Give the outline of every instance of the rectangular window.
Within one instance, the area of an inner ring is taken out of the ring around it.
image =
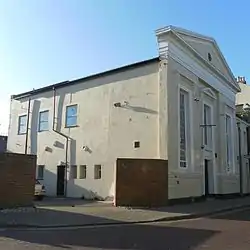
[[[77,105],[70,105],[72,106],[67,106],[66,109],[66,127],[72,127],[77,125]]]
[[[27,120],[27,115],[22,115],[24,116],[19,116],[18,125],[18,134],[26,134]]]
[[[94,168],[94,179],[101,179],[101,165],[95,165]]]
[[[179,101],[179,122],[180,132],[179,130],[180,136],[180,167],[182,168],[186,168],[187,166],[187,111],[189,106],[188,103],[188,93],[182,90],[180,90]]]
[[[243,151],[246,156],[248,154],[247,141],[247,133],[248,132],[244,131],[244,136],[243,134],[244,142],[244,151]]]
[[[70,168],[70,179],[76,179],[77,177],[77,166],[75,165],[71,165]]]
[[[86,170],[86,165],[81,165],[80,168],[80,177],[78,178],[82,179],[86,179],[86,174],[87,168]]]
[[[45,166],[43,165],[38,165],[37,168],[37,179],[42,180],[44,179],[44,172]]]
[[[233,162],[232,161],[233,152],[232,147],[232,120],[230,116],[228,115],[226,115],[226,167],[228,172],[230,172],[231,168]]]
[[[204,129],[204,145],[209,147],[210,149],[212,146],[212,116],[211,107],[205,104],[204,105]]]
[[[39,113],[39,131],[45,131],[49,130],[49,111],[43,111]]]

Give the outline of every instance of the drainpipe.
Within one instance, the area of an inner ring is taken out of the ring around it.
[[[29,127],[30,113],[31,99],[29,96],[28,103],[27,118],[26,130],[25,145],[25,154],[27,154],[28,146],[29,129]]]
[[[66,139],[66,143],[65,156],[65,162],[66,160],[65,167],[65,188],[64,192],[65,194],[65,198],[67,195],[67,177],[68,161],[68,152],[69,138],[68,136],[55,129],[55,117],[56,101],[56,90],[54,86],[53,88],[53,121],[52,130],[56,133],[60,135]]]
[[[240,194],[242,197],[243,193],[243,184],[242,186],[243,182],[242,169],[242,159],[241,144],[241,133],[240,124],[238,121],[237,125],[238,129],[238,142],[239,146],[238,144],[239,154],[239,167],[240,183]]]

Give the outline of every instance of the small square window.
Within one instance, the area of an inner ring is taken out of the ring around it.
[[[44,172],[45,166],[43,165],[38,165],[37,168],[37,179],[42,180],[44,179]]]
[[[77,125],[77,105],[70,105],[72,106],[67,106],[66,109],[66,122],[65,126],[68,127],[73,127]]]
[[[86,174],[87,168],[86,170],[86,165],[81,165],[80,168],[80,177],[78,178],[82,179],[86,179]]]
[[[19,135],[24,134],[26,134],[27,120],[27,115],[22,115],[24,116],[19,116],[18,125],[18,133]]]
[[[135,141],[134,144],[134,148],[139,148],[140,146],[140,141]]]
[[[101,174],[102,176],[101,169],[101,165],[95,165],[94,168],[94,179],[101,179]]]
[[[72,165],[71,167],[70,165],[70,179],[76,179],[77,177],[77,166],[76,165]]]

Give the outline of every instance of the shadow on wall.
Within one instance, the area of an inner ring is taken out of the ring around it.
[[[37,100],[34,100],[33,103],[32,109],[30,113],[31,119],[31,124],[29,129],[30,137],[30,153],[36,155],[37,155],[37,135],[39,128],[39,115],[41,102]]]
[[[55,117],[51,119],[56,119],[55,120],[55,130],[61,132],[61,130],[63,122],[62,118],[63,110],[65,99],[65,97],[66,93],[61,91],[58,93],[56,90],[56,98],[57,102],[56,103],[57,107],[55,107],[56,111]],[[70,93],[68,94],[72,95],[72,93]],[[53,120],[52,121],[53,124]],[[53,99],[53,96],[52,97]]]
[[[76,140],[75,140],[71,138],[69,143],[70,145],[70,165],[76,165]]]
[[[160,226],[155,224],[143,224],[123,225],[117,226],[113,224],[118,224],[123,221],[116,220],[84,214],[75,213],[43,209],[39,209],[41,212],[34,213],[31,220],[27,212],[23,216],[16,219],[22,224],[41,225],[62,224],[67,225],[72,224],[76,225],[101,224],[111,224],[110,226],[104,227],[81,228],[74,230],[49,230],[44,230],[40,231],[34,230],[18,230],[14,231],[8,230],[0,232],[0,236],[6,240],[6,245],[10,244],[6,238],[18,241],[31,243],[46,246],[67,249],[77,248],[96,249],[135,249],[142,250],[160,249],[164,250],[169,249],[195,249],[203,244],[211,238],[219,233],[219,231],[213,230],[198,229],[183,227]],[[112,214],[112,210],[106,210],[108,211]],[[19,214],[15,213],[14,216]]]
[[[75,180],[72,179],[67,181],[67,185],[68,189],[67,196],[69,197],[76,198],[80,198],[88,200],[105,200],[109,198],[110,197],[103,197],[101,196],[96,192],[92,190],[87,187],[83,187],[76,184],[75,185]],[[49,196],[53,196],[51,197],[57,196],[57,174],[56,172],[54,173],[46,169],[44,171],[44,179],[39,181],[46,186],[46,195]],[[55,166],[55,171],[57,171],[57,166]],[[67,175],[69,176],[69,168],[68,171]],[[83,182],[84,184],[84,180],[82,180]]]
[[[122,108],[134,111],[135,112],[150,114],[158,114],[158,112],[154,110],[143,107],[137,106],[133,106],[128,104],[120,107]]]

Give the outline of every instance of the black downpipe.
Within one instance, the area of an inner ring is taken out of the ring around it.
[[[239,173],[240,177],[239,175],[240,179],[240,195],[243,195],[243,184],[242,186],[243,182],[242,169],[242,159],[241,144],[241,132],[240,125],[241,124],[237,123],[238,127],[238,135],[239,151]]]
[[[65,156],[65,162],[66,160],[65,167],[65,189],[64,191],[66,197],[67,195],[67,177],[68,161],[68,149],[69,141],[69,137],[64,134],[60,132],[55,129],[55,118],[56,102],[56,90],[57,89],[53,88],[53,123],[52,130],[56,133],[62,136],[66,139],[66,143]]]
[[[25,154],[27,154],[28,149],[28,145],[29,129],[30,113],[31,99],[29,96],[28,103],[27,118],[26,130],[25,145]]]

